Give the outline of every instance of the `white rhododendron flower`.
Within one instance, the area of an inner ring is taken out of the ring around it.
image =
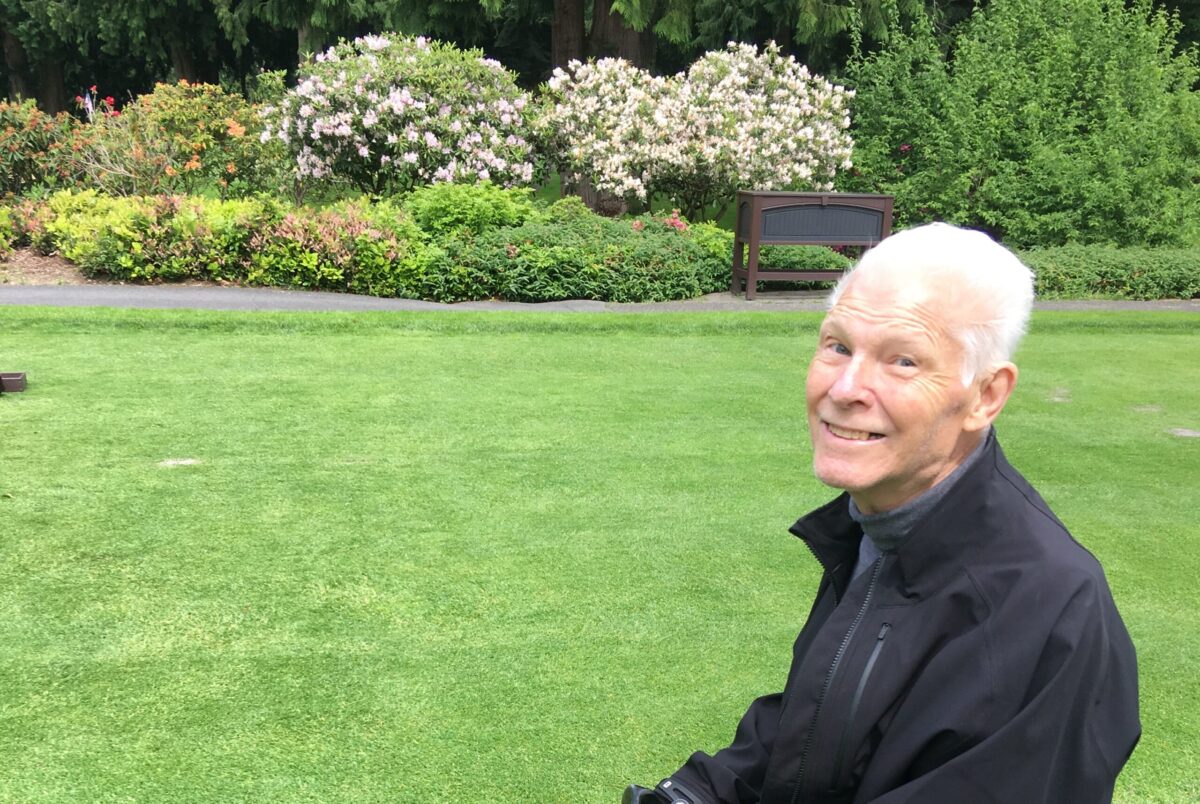
[[[598,190],[615,196],[645,201],[654,191],[669,194],[694,214],[710,203],[728,201],[738,189],[830,189],[837,170],[849,168],[852,148],[847,102],[853,93],[814,74],[770,42],[761,53],[752,45],[730,43],[725,50],[706,53],[685,72],[666,78],[656,77],[619,59],[569,63],[566,70],[556,69],[548,82],[548,100],[538,124],[538,132],[558,166],[574,180],[589,179]]]
[[[516,86],[514,75],[477,51],[465,51],[428,39],[385,34],[342,42],[319,55],[296,86],[277,106],[267,111],[271,126],[267,135],[288,144],[295,159],[294,168],[299,179],[341,178],[375,194],[401,192],[429,182],[489,180],[507,186],[530,183],[534,176],[532,130],[525,110],[530,98]]]

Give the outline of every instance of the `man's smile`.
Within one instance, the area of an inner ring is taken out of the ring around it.
[[[826,421],[825,424],[830,433],[841,439],[857,441],[866,441],[877,440],[883,438],[882,434],[871,432],[840,427]]]

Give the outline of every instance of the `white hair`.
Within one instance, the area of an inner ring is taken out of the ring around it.
[[[829,296],[828,307],[832,309],[851,282],[877,275],[895,275],[899,281],[917,281],[928,287],[963,316],[953,329],[964,350],[962,376],[964,385],[969,385],[975,377],[1002,363],[1010,360],[1026,330],[1033,301],[1033,273],[1010,251],[982,232],[964,229],[944,223],[934,223],[906,230],[890,236],[865,253],[856,265],[844,274]]]

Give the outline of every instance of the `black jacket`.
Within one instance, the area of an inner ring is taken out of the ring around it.
[[[1114,780],[1140,738],[1135,653],[1097,560],[1074,540],[1035,491],[1007,461],[992,435],[981,457],[895,551],[887,553],[851,582],[861,531],[849,516],[846,494],[797,521],[791,531],[806,542],[825,570],[810,616],[796,641],[785,692],[756,699],[740,723],[733,743],[713,756],[697,752],[671,779],[699,801],[775,804],[917,804],[1088,804],[1111,801]]]

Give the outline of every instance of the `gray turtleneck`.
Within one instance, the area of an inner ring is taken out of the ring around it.
[[[856,578],[874,563],[883,552],[894,550],[908,535],[915,524],[931,511],[936,504],[947,494],[966,471],[978,461],[991,435],[990,430],[965,460],[940,482],[918,496],[896,508],[876,514],[863,514],[852,498],[849,502],[849,516],[860,525],[864,533],[860,543],[859,552],[853,575]]]

